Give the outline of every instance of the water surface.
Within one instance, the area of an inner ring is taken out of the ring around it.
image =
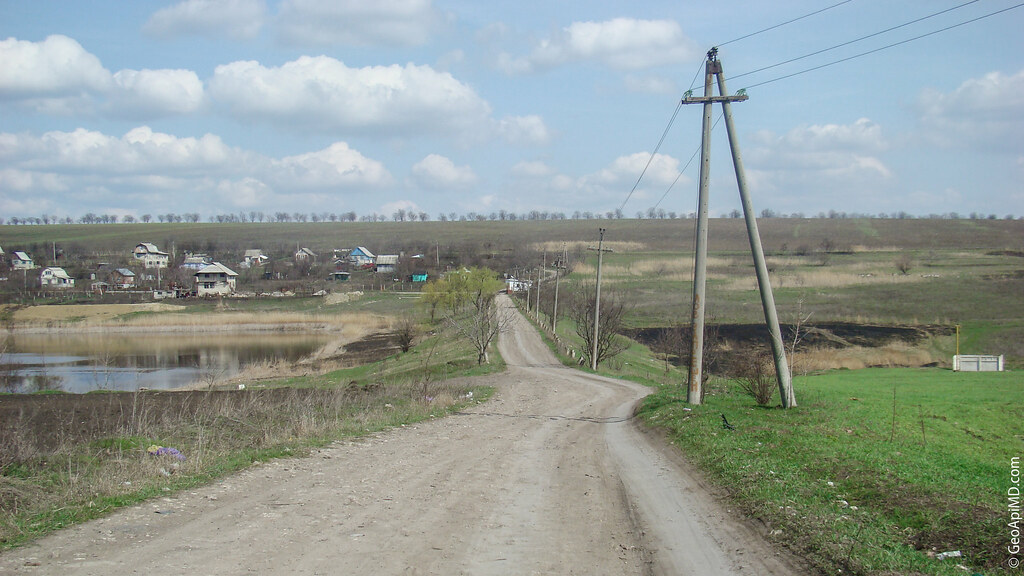
[[[134,391],[139,388],[171,389],[233,376],[249,365],[275,360],[294,361],[312,354],[331,339],[330,335],[321,333],[174,333],[117,333],[95,333],[13,335],[0,342],[0,390],[8,392],[34,392],[42,390],[61,390],[72,393],[84,393],[96,390]]]

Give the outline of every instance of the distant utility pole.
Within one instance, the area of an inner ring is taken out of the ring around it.
[[[707,251],[708,195],[709,182],[711,119],[713,102],[721,102],[742,205],[764,313],[770,336],[782,404],[784,408],[796,407],[796,402],[776,309],[753,207],[749,197],[744,170],[732,117],[731,102],[748,100],[743,91],[733,96],[728,95],[721,63],[717,58],[717,47],[708,51],[705,69],[704,97],[692,97],[691,92],[686,93],[682,104],[702,103],[704,107],[699,192],[699,206],[694,274],[691,357],[688,387],[688,403],[700,405],[701,399]],[[720,96],[713,96],[713,78],[717,80]]]
[[[566,267],[566,249],[564,241],[563,244],[563,252],[561,260],[556,261],[555,267],[556,279],[554,293],[554,299],[551,323],[552,327],[552,333],[557,335],[556,326],[557,328],[557,310],[559,283],[560,271]]]
[[[538,272],[537,292],[536,297],[535,316],[537,321],[540,322],[541,317],[540,302],[540,284],[543,277],[546,266],[546,250],[543,255],[543,260],[542,266]]]
[[[603,246],[603,237],[606,230],[603,228],[599,228],[599,244],[597,249],[598,255],[597,280],[595,300],[594,326],[593,333],[593,341],[591,363],[591,368],[596,371],[597,367],[598,344],[599,330],[600,303],[601,287],[602,264],[604,251]]]

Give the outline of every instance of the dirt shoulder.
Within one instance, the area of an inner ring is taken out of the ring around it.
[[[272,461],[203,488],[158,499],[64,531],[0,556],[1,573],[50,574],[193,573],[339,574],[800,574],[797,561],[771,547],[755,529],[720,505],[695,474],[660,441],[641,432],[631,417],[633,405],[647,390],[634,384],[585,374],[559,366],[533,330],[521,319],[499,345],[510,370],[481,379],[498,390],[492,400],[450,417],[392,430],[357,442],[339,443],[308,458]]]

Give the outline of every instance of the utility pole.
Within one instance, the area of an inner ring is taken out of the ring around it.
[[[705,67],[705,75],[701,157],[699,173],[699,188],[693,288],[692,292],[691,345],[687,398],[688,403],[698,405],[702,403],[703,363],[703,343],[705,327],[705,308],[706,270],[709,206],[710,145],[712,109],[713,75],[720,67],[718,60],[712,60],[710,54]]]
[[[540,285],[546,266],[546,250],[543,254],[543,260],[542,266],[538,272],[538,276],[535,313],[536,319],[539,323],[541,318],[540,303]]]
[[[552,333],[557,336],[556,326],[557,328],[557,313],[558,295],[560,271],[566,267],[566,249],[564,241],[563,243],[563,252],[562,259],[556,262],[555,267],[556,278],[554,296],[554,301],[552,315]]]
[[[721,63],[717,58],[717,47],[708,51],[705,69],[705,91],[703,99],[692,97],[688,91],[682,103],[702,103],[704,107],[704,120],[702,138],[702,160],[700,176],[700,214],[698,220],[697,244],[695,257],[691,363],[688,393],[688,403],[700,404],[704,322],[704,285],[706,280],[707,194],[710,157],[710,124],[711,108],[714,102],[722,103],[733,162],[746,223],[751,252],[754,262],[765,320],[768,328],[782,404],[784,408],[796,407],[796,402],[772,290],[757,226],[755,213],[748,193],[744,169],[732,117],[731,102],[748,100],[742,90],[736,96],[729,96],[725,83]],[[712,76],[716,76],[720,97],[713,96]]]
[[[596,371],[597,367],[598,344],[599,330],[600,303],[601,287],[601,281],[603,254],[603,237],[605,232],[605,228],[599,228],[599,242],[597,250],[598,254],[597,281],[596,288],[595,303],[594,322],[591,364],[591,368]]]

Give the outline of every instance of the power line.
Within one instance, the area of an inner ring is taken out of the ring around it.
[[[702,148],[698,146],[682,169],[681,169],[676,177],[666,190],[658,201],[652,208],[657,209],[664,200],[675,185],[692,163]],[[719,122],[723,117],[722,113],[719,113],[718,117],[713,124],[712,131],[716,128]]]
[[[853,0],[843,0],[839,2],[829,6],[803,15],[775,25],[739,37],[717,45],[722,46],[742,40],[798,21],[850,2]],[[619,209],[621,211],[635,192],[646,172],[659,150],[674,122],[682,105],[681,100],[667,125],[657,146],[651,155],[645,167],[625,199]],[[700,74],[701,66],[699,66],[688,90],[692,88]]]
[[[716,45],[719,47],[745,39],[783,26],[806,18],[850,2],[851,0],[845,0],[832,5],[804,15],[763,29],[752,33],[750,33]]]
[[[892,27],[823,49],[781,62],[730,77],[730,80],[757,73],[824,53],[880,35],[938,16],[980,1],[981,0],[971,0],[959,5],[907,22]]]
[[[621,211],[629,200],[637,188],[650,165],[660,149],[678,114],[682,106],[682,101],[680,100],[661,137],[658,143],[647,162],[643,170],[637,179],[629,193],[619,209]]]
[[[746,86],[745,90],[786,79],[855,59],[924,38],[962,26],[1024,6],[1024,2],[1019,4],[952,25],[930,32],[897,42],[861,53],[813,67],[803,70]]]
[[[1024,2],[917,36],[837,60],[746,86],[744,90],[772,83],[845,62],[925,38],[1012,10],[1024,6]],[[845,46],[895,30],[963,7],[977,2],[980,0],[971,0],[959,5],[868,35],[798,57],[732,77],[739,78],[800,60]],[[853,0],[845,0],[824,8],[767,28],[718,44],[719,47],[742,40],[803,19],[847,3]],[[681,108],[681,101],[673,114],[655,150],[644,169],[619,209],[621,211],[632,196],[663,143]],[[686,169],[692,163],[696,151],[683,169],[659,200],[655,207],[659,206]],[[696,80],[695,76],[690,88]]]

